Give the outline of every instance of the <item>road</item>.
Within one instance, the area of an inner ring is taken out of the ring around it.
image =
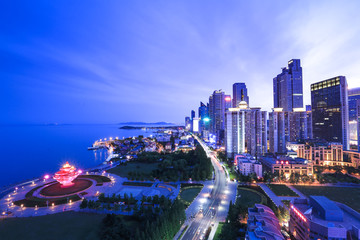
[[[211,159],[214,169],[215,173],[215,177],[214,184],[211,186],[212,190],[200,199],[201,204],[199,207],[198,211],[185,233],[181,239],[187,240],[202,239],[204,236],[205,232],[211,225],[221,221],[225,221],[227,214],[230,200],[228,199],[234,200],[236,193],[236,183],[230,183],[228,178],[222,166],[219,162],[216,156],[216,153],[211,151],[201,140],[194,136],[199,142],[202,146],[207,154]]]

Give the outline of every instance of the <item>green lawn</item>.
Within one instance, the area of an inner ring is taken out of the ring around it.
[[[273,191],[275,195],[280,196],[285,196],[296,197],[300,197],[297,194],[285,185],[281,184],[268,184],[267,186]]]
[[[222,228],[224,224],[223,222],[219,222],[219,225],[218,226],[215,234],[213,240],[220,240],[219,236],[220,236]]]
[[[180,194],[180,198],[185,201],[189,203],[191,203],[196,197],[199,193],[201,191],[202,187],[191,187],[181,190]]]
[[[147,182],[123,182],[122,186],[123,185],[128,186],[137,186],[146,187],[150,187],[154,184],[151,182],[152,183]]]
[[[294,186],[294,187],[307,196],[314,195],[320,195],[325,196],[334,201],[336,201],[347,205],[357,211],[360,212],[360,188],[342,187],[338,187],[316,186],[304,186],[296,185],[298,186]]]
[[[135,180],[136,176],[141,179],[141,175],[144,180],[152,180],[154,179],[150,176],[152,172],[152,171],[158,168],[158,163],[139,163],[131,162],[133,163],[129,163],[126,165],[120,165],[114,168],[107,170],[108,174],[109,173],[115,174],[122,177],[134,178]],[[131,172],[133,174],[128,174]],[[134,175],[134,173],[136,174],[138,175]]]
[[[81,239],[92,240],[99,239],[98,234],[100,224],[105,215],[69,212],[62,213],[54,214],[44,216],[21,218],[11,218],[1,221],[0,228],[0,235],[2,240],[25,239],[29,239],[46,240],[50,239],[55,240],[61,240],[65,239],[70,240]]]
[[[345,174],[339,173],[325,173],[327,174],[322,174],[323,180],[324,182],[329,183],[345,182],[354,183],[360,183],[360,180],[354,177],[349,176]]]
[[[239,204],[246,207],[252,207],[256,204],[254,203],[260,203],[265,204],[266,200],[266,197],[259,193],[254,190],[240,187],[239,189],[238,187],[238,196],[241,196],[237,198],[237,204]]]

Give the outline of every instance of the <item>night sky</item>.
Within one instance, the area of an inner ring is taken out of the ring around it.
[[[200,101],[207,102],[210,94],[216,89],[221,89],[230,94],[233,82],[245,82],[248,88],[251,107],[261,107],[269,111],[273,105],[272,92],[272,80],[292,58],[300,58],[303,67],[304,103],[310,104],[310,84],[339,75],[346,75],[350,87],[360,87],[360,1],[211,1],[207,0],[169,1],[75,1],[71,0],[21,1],[7,0],[0,3],[0,75],[1,83],[0,92],[1,108],[4,113],[0,119],[1,124],[84,123],[115,123],[127,121],[144,121],[148,122],[163,121],[182,123],[185,115],[189,115],[191,109],[197,109]]]

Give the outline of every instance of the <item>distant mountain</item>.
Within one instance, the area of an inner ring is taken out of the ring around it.
[[[118,124],[123,125],[144,125],[142,126],[147,125],[176,125],[172,123],[162,122],[149,123],[143,122],[123,122]]]

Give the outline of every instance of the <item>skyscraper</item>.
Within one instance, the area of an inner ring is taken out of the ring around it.
[[[349,89],[348,92],[349,115],[349,131],[350,145],[353,145],[355,150],[360,151],[360,124],[359,120],[360,116],[360,110],[359,112],[360,106],[360,88],[356,88],[352,89]]]
[[[233,108],[237,108],[238,107],[240,102],[243,101],[245,101],[249,106],[249,98],[247,94],[247,90],[246,85],[245,83],[234,83],[233,86]]]
[[[288,68],[282,68],[282,72],[273,79],[274,108],[281,108],[285,111],[293,111],[294,108],[303,108],[303,99],[302,76],[302,68],[300,65],[300,59],[293,59],[288,62]]]
[[[231,95],[224,95],[225,107],[225,111],[230,108],[232,107]]]
[[[231,96],[229,95],[225,95],[224,91],[218,90],[217,90],[213,92],[213,93],[209,98],[209,105],[210,127],[210,133],[215,135],[217,144],[221,145],[222,144],[224,139],[225,123],[225,113],[226,109],[231,108]]]
[[[289,112],[290,128],[290,139],[288,139],[292,142],[298,142],[303,140],[312,139],[312,130],[311,111],[305,111],[307,110],[300,108],[296,108],[293,112]]]
[[[311,85],[311,98],[313,126],[313,137],[316,139],[323,139],[330,142],[339,142],[343,144],[344,149],[349,150],[349,116],[348,97],[347,82],[345,76],[340,76],[312,84]]]
[[[249,108],[244,100],[239,103],[238,108],[230,108],[226,111],[225,122],[225,145],[228,158],[229,157],[234,157],[234,154],[243,153],[248,153],[255,156],[260,156],[264,154],[267,150],[267,146],[266,115],[267,117],[266,111],[263,111],[259,108]]]
[[[191,112],[191,119],[194,119],[195,117],[195,111],[193,109]]]
[[[291,129],[289,112],[281,110],[283,109],[281,108],[274,108],[272,112],[269,113],[269,152],[274,153],[285,153],[286,151],[286,142],[290,141],[290,127]]]
[[[199,132],[201,133],[202,137],[207,138],[209,133],[209,129],[210,125],[209,126],[210,121],[209,114],[209,104],[206,105],[202,102],[200,102],[200,106],[198,110],[199,122]]]
[[[307,111],[303,108],[299,108],[293,109],[294,111],[290,112],[281,110],[283,108],[274,108],[273,112],[269,113],[269,152],[274,153],[286,153],[286,142],[298,142],[312,138],[312,129],[311,112]]]
[[[224,126],[225,110],[225,94],[222,90],[217,90],[213,92],[213,93],[209,98],[209,104],[210,126],[210,132],[216,136],[216,140],[217,144],[221,144],[223,140],[224,136],[224,132],[225,124]],[[230,100],[231,102],[231,97]]]
[[[190,129],[191,131],[191,122],[190,117],[185,117],[185,129],[189,131]]]

